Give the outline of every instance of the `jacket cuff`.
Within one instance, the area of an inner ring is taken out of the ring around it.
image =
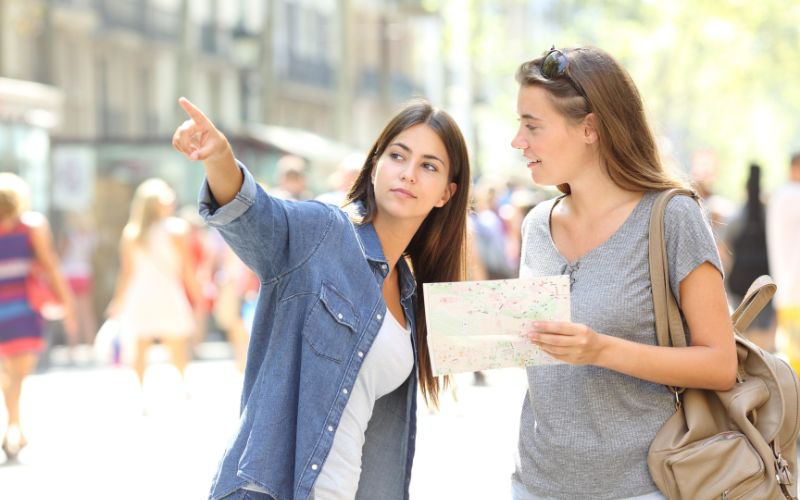
[[[257,187],[256,183],[253,177],[244,165],[236,159],[236,163],[243,175],[243,182],[239,191],[231,201],[222,206],[215,200],[208,184],[207,178],[205,178],[201,187],[198,199],[199,207],[199,213],[209,226],[222,226],[231,222],[243,214],[254,204],[256,195]]]

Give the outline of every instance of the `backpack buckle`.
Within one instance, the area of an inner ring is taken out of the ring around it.
[[[775,457],[776,477],[779,483],[783,485],[788,485],[792,484],[792,477],[789,468],[788,462],[784,459],[780,453],[777,453]]]

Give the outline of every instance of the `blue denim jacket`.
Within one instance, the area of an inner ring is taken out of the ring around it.
[[[279,200],[266,194],[255,182],[250,173],[240,164],[245,178],[240,191],[228,204],[219,207],[205,182],[200,193],[200,212],[210,225],[216,227],[240,258],[258,275],[261,285],[248,352],[238,428],[223,456],[211,488],[210,499],[241,498],[308,499],[333,442],[336,429],[361,366],[387,311],[381,288],[389,269],[373,224],[355,225],[341,209],[317,202],[295,202]],[[414,332],[415,281],[403,258],[398,263],[402,306],[412,333],[415,367],[405,384],[377,401],[366,433],[358,498],[387,500],[408,498],[416,425],[416,340]],[[270,496],[241,489],[251,482],[269,492]]]

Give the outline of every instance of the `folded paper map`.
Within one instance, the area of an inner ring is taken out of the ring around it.
[[[427,283],[423,285],[429,349],[434,376],[490,369],[560,363],[532,343],[527,336],[534,321],[570,321],[570,297],[569,280],[566,275],[531,278],[465,282]]]

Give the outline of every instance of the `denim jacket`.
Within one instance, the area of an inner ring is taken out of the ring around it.
[[[261,284],[249,347],[238,427],[221,460],[209,494],[212,499],[231,498],[308,499],[332,445],[337,426],[361,366],[387,311],[381,288],[389,269],[373,224],[355,225],[341,209],[317,202],[291,202],[269,196],[256,183],[250,173],[240,164],[245,181],[234,199],[220,207],[205,182],[200,193],[200,212],[210,225],[217,228],[239,257],[258,275]],[[357,499],[407,499],[416,430],[416,339],[414,331],[415,281],[404,259],[398,262],[402,307],[411,330],[415,367],[408,379],[396,390],[377,401],[368,424],[362,458],[362,468]],[[268,491],[269,495],[243,490],[250,482]]]

